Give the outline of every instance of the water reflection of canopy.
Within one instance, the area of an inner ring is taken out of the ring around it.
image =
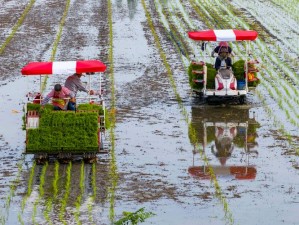
[[[259,34],[255,31],[251,30],[235,30],[230,29],[226,30],[204,30],[200,31],[188,32],[188,36],[192,39],[198,41],[252,41],[256,39],[258,35]]]
[[[255,179],[256,175],[257,172],[255,167],[251,166],[228,166],[230,167],[224,166],[212,166],[212,168],[216,176],[219,175],[228,175],[233,176],[237,179],[240,180],[246,180]],[[208,167],[202,166],[193,166],[188,168],[188,172],[193,176],[200,179],[209,179],[211,178]]]
[[[31,75],[41,75],[62,74],[84,73],[104,72],[106,69],[106,65],[100,61],[98,60],[86,60],[84,61],[67,61],[45,62],[31,62],[24,66],[21,71],[23,76],[24,75],[26,76]]]

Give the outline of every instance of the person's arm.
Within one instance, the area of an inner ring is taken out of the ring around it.
[[[81,81],[82,80],[78,80],[80,81],[78,84],[78,89],[79,91],[83,91],[87,93],[88,94],[93,95],[94,93],[94,91],[92,90],[88,91],[83,85]]]
[[[82,91],[88,93],[88,91],[83,85],[80,79],[78,79],[77,81],[76,79],[76,84],[79,91]]]
[[[43,106],[49,102],[50,99],[47,95],[42,101],[41,105]]]
[[[49,102],[50,98],[52,98],[54,94],[54,93],[53,89],[42,101],[41,105],[43,106]]]

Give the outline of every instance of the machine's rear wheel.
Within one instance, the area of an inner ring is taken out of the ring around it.
[[[239,99],[239,104],[242,104],[240,105],[245,104],[246,100],[246,96],[241,96]]]
[[[212,104],[213,102],[211,97],[209,95],[206,99],[207,104]]]

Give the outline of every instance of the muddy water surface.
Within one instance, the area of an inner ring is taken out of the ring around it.
[[[25,135],[21,129],[22,123],[22,104],[25,100],[26,88],[32,88],[38,84],[38,78],[30,82],[18,76],[21,66],[25,64],[22,59],[16,58],[18,67],[13,74],[14,80],[4,79],[6,84],[0,87],[1,104],[0,115],[1,120],[0,135],[1,160],[0,165],[0,183],[1,223],[8,224],[112,224],[111,216],[116,220],[121,218],[123,211],[135,211],[143,207],[156,215],[146,220],[143,224],[249,224],[298,224],[296,213],[299,209],[298,187],[298,157],[286,154],[291,147],[287,139],[281,135],[254,92],[249,96],[248,103],[243,106],[218,105],[214,106],[201,105],[190,93],[186,72],[174,47],[165,36],[163,32],[159,33],[170,63],[179,93],[183,101],[181,107],[177,102],[166,71],[147,23],[143,7],[139,1],[113,1],[114,66],[115,70],[116,106],[116,144],[115,148],[118,182],[115,192],[111,194],[110,165],[110,155],[99,155],[99,161],[94,167],[75,162],[71,165],[48,165],[43,179],[43,166],[33,164],[32,155],[23,155]],[[78,1],[72,2],[63,32],[57,55],[58,60],[89,58],[100,58],[108,64],[106,51],[108,43],[102,33],[108,34],[107,20],[98,15],[107,5],[105,1]],[[45,49],[37,47],[30,52],[41,59],[49,58],[51,48]],[[194,144],[187,120],[195,130],[198,146]],[[54,83],[64,79],[52,77],[48,80],[47,92]],[[105,85],[108,107],[110,98],[109,81]],[[5,52],[7,60],[14,60],[13,56]],[[109,149],[109,136],[107,131],[105,141]],[[98,24],[103,24],[102,32],[97,32]],[[188,120],[183,116],[182,109],[187,110]],[[84,11],[90,11],[90,16],[82,16]],[[21,43],[22,38],[16,37],[14,42]],[[45,41],[34,39],[40,44]],[[82,14],[78,13],[78,8],[82,9]],[[111,205],[113,195],[115,204]],[[76,38],[70,38],[76,33]],[[12,43],[15,47],[20,45]]]

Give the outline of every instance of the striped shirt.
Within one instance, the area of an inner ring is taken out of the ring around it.
[[[88,91],[83,85],[80,79],[77,75],[74,75],[76,74],[70,76],[66,79],[65,83],[65,87],[66,87],[74,93],[76,97],[78,91],[82,91],[88,93]]]

